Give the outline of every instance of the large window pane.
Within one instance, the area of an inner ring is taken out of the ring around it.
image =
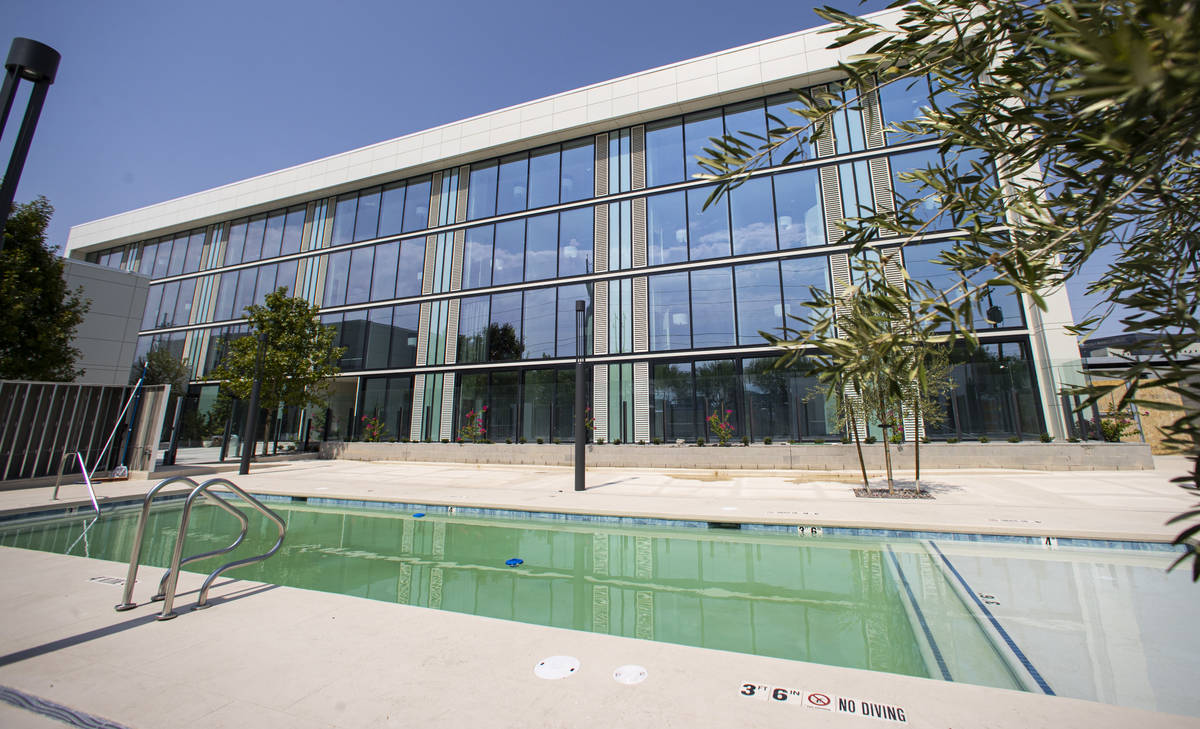
[[[418,238],[410,238],[401,242],[400,256],[396,276],[396,298],[420,295],[422,288],[422,281],[424,269],[425,243],[424,239]]]
[[[380,216],[378,234],[382,237],[401,233],[403,229],[403,221],[405,194],[405,183],[397,183],[383,188],[380,206]]]
[[[533,152],[530,156],[529,167],[529,192],[528,207],[531,209],[555,204],[559,202],[560,179],[559,174],[560,157],[558,147],[556,146]]]
[[[759,334],[760,330],[778,336],[783,323],[779,267],[776,261],[735,267],[735,277],[737,301],[738,343],[742,345],[764,345],[768,342]]]
[[[650,335],[649,347],[653,351],[663,351],[691,348],[690,302],[687,272],[653,275],[648,277],[648,312]]]
[[[498,176],[498,192],[496,213],[501,214],[519,211],[526,209],[528,177],[528,158],[526,154],[521,154],[501,160]]]
[[[354,249],[351,254],[346,303],[351,304],[363,303],[369,300],[372,281],[372,270],[374,254],[374,247],[364,247]]]
[[[205,236],[205,231],[202,229],[192,232],[188,239],[188,244],[183,273],[189,273],[199,271]],[[119,261],[120,255],[118,250],[117,257],[117,262],[113,263],[113,267],[119,266]]]
[[[219,275],[219,285],[214,315],[214,322],[232,319],[233,303],[237,286],[238,270],[224,273]],[[149,302],[147,306],[149,311]]]
[[[379,301],[391,299],[395,296],[397,277],[397,269],[400,247],[399,240],[375,246],[374,262],[371,273],[372,277],[370,297],[372,301]]]
[[[168,270],[173,241],[170,239],[162,239],[155,252],[154,267],[153,266],[152,278],[160,278],[166,275]]]
[[[355,211],[357,206],[357,194],[349,194],[338,197],[335,208],[334,222],[330,246],[335,246],[348,243],[353,240]]]
[[[344,251],[328,255],[327,262],[323,301],[322,305],[326,307],[344,305],[349,272],[350,252]]]
[[[284,255],[296,253],[300,251],[302,243],[302,237],[306,207],[302,205],[289,209],[286,215],[280,253]]]
[[[291,296],[295,288],[298,261],[294,260],[279,262],[275,286],[277,288],[282,287],[287,290],[287,295]]]
[[[764,103],[761,99],[727,106],[724,111],[724,124],[729,134],[741,137],[748,133],[765,139],[767,126],[765,116]],[[752,139],[744,140],[756,146],[762,142]]]
[[[158,285],[149,287],[147,302],[143,317],[141,329],[145,330],[167,325],[159,323],[159,311],[163,296],[163,286]]]
[[[893,191],[898,209],[904,208],[921,223],[929,223],[922,232],[932,232],[952,228],[950,216],[940,212],[942,204],[941,198],[932,188],[926,187],[920,181],[906,181],[900,178],[902,173],[928,169],[940,170],[944,168],[945,163],[935,147],[893,156],[887,159],[892,172]]]
[[[493,372],[490,377],[489,400],[489,410],[485,420],[488,439],[503,443],[506,439],[517,440],[518,436],[516,431],[518,402],[518,382],[519,372]]]
[[[684,177],[683,142],[682,125],[679,119],[647,125],[645,133],[647,180],[647,186],[652,187],[682,181]]]
[[[266,217],[258,217],[251,219],[247,226],[247,231],[246,242],[242,260],[245,261],[254,261],[262,258],[262,249],[266,223]]]
[[[522,330],[522,293],[518,291],[492,295],[491,302],[487,360],[492,361],[520,360],[524,351],[521,334]]]
[[[168,267],[168,275],[177,275],[183,272],[184,260],[186,256],[187,240],[186,235],[175,238],[173,242]]]
[[[224,260],[224,265],[231,265],[241,262],[246,236],[246,220],[241,220],[230,224],[229,233]],[[149,270],[142,270],[143,273],[150,273]],[[144,259],[143,260],[143,269],[144,269]]]
[[[472,165],[470,173],[468,200],[468,209],[467,220],[474,220],[494,215],[496,210],[496,198],[498,163],[494,161],[486,164]]]
[[[705,209],[704,204],[713,188],[707,187],[687,190],[689,255],[691,260],[698,260],[729,256],[731,252],[728,213],[728,196],[723,196]]]
[[[687,261],[688,234],[685,201],[685,193],[681,191],[647,197],[648,258],[649,266]]]
[[[143,244],[141,251],[141,255],[138,270],[141,275],[152,276],[157,250],[158,244],[155,242]],[[244,240],[244,228],[241,233]]]
[[[494,227],[489,225],[467,230],[465,236],[462,288],[467,289],[484,287],[491,285],[492,267],[492,256]]]
[[[265,299],[268,293],[274,291],[277,270],[275,264],[267,264],[269,265],[259,267],[254,297],[254,304],[261,306],[265,303]]]
[[[923,76],[914,79],[897,79],[879,88],[879,96],[885,130],[893,130],[885,132],[887,144],[891,145],[931,138],[931,135],[910,135],[895,129],[895,124],[914,120],[925,115],[922,111],[930,105],[930,91],[927,77]]]
[[[584,301],[585,328],[582,345],[586,352],[587,343],[591,341],[590,333],[591,329],[592,305],[591,284],[577,284],[559,287],[558,306],[558,357],[575,357],[577,352],[576,317],[576,303],[579,299]]]
[[[429,175],[409,181],[405,192],[403,226],[403,232],[410,232],[427,228],[429,224],[429,211],[431,191],[431,179]]]
[[[806,128],[810,122],[790,109],[802,109],[802,105],[793,94],[784,94],[767,100],[767,114],[772,118],[768,118],[768,129],[774,131],[789,127],[798,127],[804,130],[796,133],[799,137],[811,137],[811,132]],[[795,138],[790,138],[771,151],[771,165],[777,165],[797,163],[813,157],[812,144],[807,142],[802,144]],[[797,150],[800,150],[789,159],[788,155]]]
[[[559,277],[588,274],[593,271],[592,259],[593,253],[593,223],[594,215],[593,208],[589,207],[559,213],[560,224]]]
[[[705,172],[696,161],[696,156],[707,156],[702,149],[706,147],[713,147],[710,138],[721,138],[724,134],[723,118],[719,109],[686,116],[684,121],[685,161],[685,172],[688,179]]]
[[[732,222],[733,252],[737,255],[771,251],[777,250],[775,234],[774,214],[771,179],[765,177],[751,178],[729,193]]]
[[[813,300],[812,289],[827,293],[830,289],[830,277],[827,259],[824,255],[806,258],[781,261],[782,282],[786,316],[785,325],[794,329],[800,324],[793,317],[812,318],[813,311],[804,303]]]
[[[690,442],[696,438],[694,385],[691,363],[654,364],[651,378],[652,435],[669,442],[679,439]]]
[[[391,347],[388,366],[394,368],[415,366],[418,332],[419,312],[420,308],[419,304],[398,305],[393,308]]]
[[[903,253],[904,263],[910,277],[915,280],[929,283],[937,291],[946,292],[952,300],[965,290],[962,276],[940,261],[942,253],[953,249],[955,241],[943,241],[933,243],[906,246]],[[1009,286],[985,288],[984,293],[973,305],[973,324],[976,329],[1018,328],[1024,325],[1020,295]],[[973,287],[997,275],[994,269],[987,268],[971,274],[965,285]]]
[[[462,298],[460,306],[460,319],[458,333],[458,361],[468,363],[482,362],[486,360],[490,296],[479,296]]]
[[[381,369],[387,367],[391,341],[392,306],[368,310],[367,342],[365,365],[365,369]]]
[[[341,339],[339,345],[347,348],[340,362],[341,369],[349,371],[364,369],[367,324],[366,311],[360,310],[345,313],[341,331]]]
[[[551,369],[525,370],[521,415],[522,437],[531,442],[535,442],[539,438],[546,440],[550,439],[551,420],[554,403],[555,370]]]
[[[734,437],[739,438],[744,432],[743,419],[741,415],[741,383],[737,371],[736,363],[733,359],[695,362],[696,403],[699,417],[702,422],[701,430],[711,441],[716,439],[715,434],[708,428],[706,418],[714,413],[727,415],[729,421],[734,427]]]
[[[558,253],[558,214],[551,214],[532,217],[527,219],[525,266],[525,281],[531,281],[555,278]]]
[[[732,281],[731,269],[727,267],[690,272],[691,297],[693,318],[692,326],[693,346],[699,348],[735,345],[735,338]]]
[[[571,202],[591,198],[594,193],[594,163],[595,155],[593,142],[588,139],[563,144],[562,155],[561,202]]]
[[[825,241],[825,228],[820,187],[819,173],[814,168],[777,175],[773,178],[779,242],[780,249],[789,249],[807,246],[823,245]]]
[[[282,210],[270,216],[267,220],[265,237],[263,245],[262,258],[266,259],[275,257],[280,255],[282,246],[285,223],[285,215]]]
[[[494,285],[520,282],[522,280],[524,264],[524,246],[525,220],[515,220],[496,224],[495,229],[494,255],[492,280]]]
[[[233,317],[240,318],[246,316],[245,308],[253,303],[257,278],[257,269],[252,268],[248,269],[243,269],[240,274],[234,302],[233,313]]]
[[[355,222],[354,241],[368,240],[377,237],[380,208],[380,187],[360,194]]]
[[[556,289],[550,288],[533,290],[525,292],[522,337],[524,348],[523,355],[525,359],[553,358],[555,349]]]

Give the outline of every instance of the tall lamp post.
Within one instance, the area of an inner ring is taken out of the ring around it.
[[[0,135],[2,135],[20,80],[25,79],[34,84],[0,189],[0,250],[3,250],[3,231],[10,213],[16,190],[48,88],[54,81],[61,56],[56,50],[44,44],[30,39],[18,37],[13,39],[5,65],[6,71],[0,95]]]
[[[576,360],[575,383],[575,426],[574,430],[575,452],[574,491],[585,491],[585,385],[584,370],[586,325],[585,320],[585,302],[577,299],[575,308],[576,320]]]

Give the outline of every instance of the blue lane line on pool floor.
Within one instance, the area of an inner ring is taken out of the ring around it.
[[[904,574],[903,570],[897,557],[889,544],[887,549],[904,589],[915,612],[921,627],[929,644],[941,674],[946,681],[953,681],[951,674],[924,615]]]
[[[1022,652],[1013,639],[985,605],[963,577],[937,545],[931,541],[929,545],[934,549],[971,597],[974,602],[987,618],[1045,694],[1050,695],[1056,695],[1049,685],[1033,665],[1026,655]]]

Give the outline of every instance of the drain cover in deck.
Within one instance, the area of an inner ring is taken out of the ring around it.
[[[616,669],[613,674],[614,680],[620,683],[630,685],[640,683],[645,680],[648,674],[647,669],[642,666],[636,665],[625,665]]]
[[[535,675],[543,679],[562,679],[570,676],[577,672],[580,666],[579,659],[568,656],[551,656],[539,662],[534,669]]]

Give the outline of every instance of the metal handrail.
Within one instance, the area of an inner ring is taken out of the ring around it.
[[[82,532],[70,546],[67,551],[67,555],[73,550],[80,540],[84,540],[85,548],[85,557],[90,551],[89,546],[86,540],[86,536],[91,527],[97,522],[101,514],[96,495],[91,480],[89,476],[81,453],[77,451],[75,454],[82,469],[82,473],[87,487],[92,505],[95,512],[95,516],[84,528]],[[63,469],[63,464],[67,459],[67,454],[64,454],[63,463],[60,463],[59,476],[60,482]],[[57,499],[58,488],[58,484],[56,483],[53,499]]]
[[[122,602],[114,607],[118,611],[125,611],[137,607],[137,603],[132,602],[132,594],[136,580],[145,528],[147,523],[152,501],[156,493],[166,486],[173,483],[187,483],[194,487],[198,485],[196,481],[186,476],[177,476],[165,479],[154,486],[148,491],[144,499],[138,522],[132,547],[130,561],[124,586]]]
[[[184,506],[167,582],[163,597],[163,608],[157,620],[168,620],[176,617],[173,606],[180,566],[182,562],[182,551],[191,510],[196,499],[202,494],[212,496],[207,491],[216,486],[223,486],[232,491],[270,520],[274,522],[280,532],[275,544],[266,553],[230,562],[217,568],[203,581],[195,608],[207,608],[207,595],[215,579],[224,572],[232,568],[265,560],[274,555],[282,545],[286,534],[286,525],[280,517],[248,493],[227,479],[219,477],[209,480],[195,487],[188,496]]]
[[[241,527],[238,537],[227,547],[193,555],[182,559],[179,567],[217,555],[231,552],[239,546],[247,535],[249,526],[247,516],[214,493],[205,492],[205,496],[213,500],[214,504],[232,515],[239,520]],[[165,596],[165,587],[172,572],[169,568],[163,575],[159,583],[158,592],[149,599],[153,602],[162,601]]]

